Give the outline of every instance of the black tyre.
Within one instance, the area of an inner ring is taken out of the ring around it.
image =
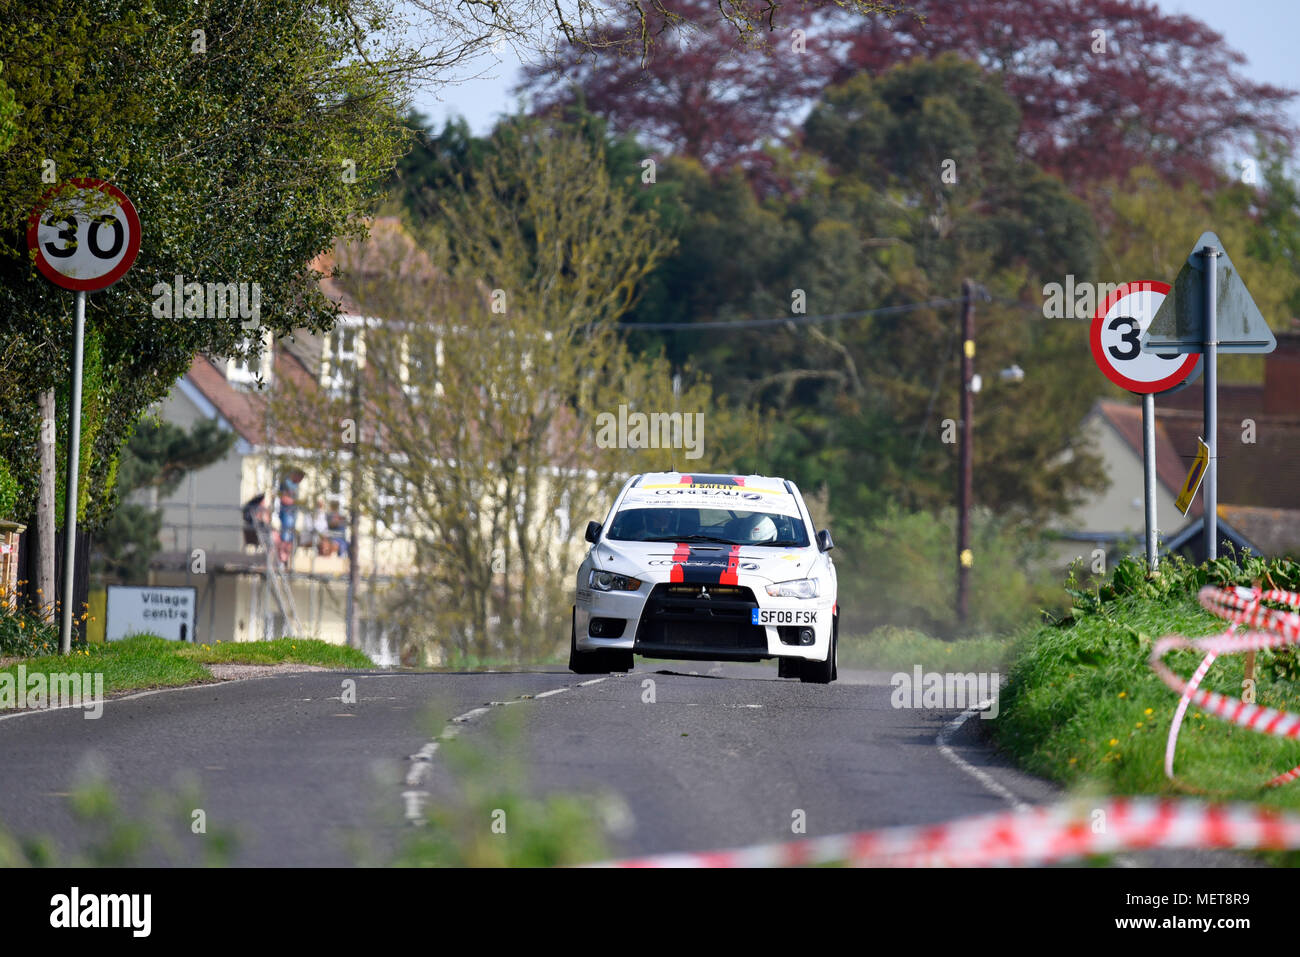
[[[837,635],[837,629],[833,627],[828,656],[825,661],[806,660],[800,663],[800,680],[805,683],[829,684],[835,679],[837,671],[836,667],[838,642]]]
[[[575,674],[606,674],[612,672],[626,672],[632,670],[634,663],[634,652],[618,650],[578,651],[576,644],[576,608],[571,613],[571,640],[569,662],[569,669]]]

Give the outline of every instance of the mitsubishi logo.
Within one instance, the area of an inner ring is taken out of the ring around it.
[[[707,599],[711,600],[711,596],[707,590],[707,586],[702,585],[700,594],[699,598],[703,599]]]

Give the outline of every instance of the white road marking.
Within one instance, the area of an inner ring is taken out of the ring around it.
[[[1020,812],[1028,810],[1030,806],[1019,799],[1012,792],[981,769],[972,765],[955,752],[949,744],[952,735],[958,730],[973,716],[993,705],[995,699],[989,699],[963,712],[945,725],[936,738],[936,744],[942,754],[982,784],[987,790],[1006,801],[1015,811]]]
[[[936,738],[936,743],[940,751],[960,768],[975,778],[989,791],[1007,801],[1016,812],[1023,812],[1030,809],[1029,805],[1019,799],[1008,789],[984,771],[974,766],[955,753],[949,743],[952,736],[973,716],[993,705],[993,699],[988,699],[965,711],[946,724]],[[1114,863],[1121,867],[1132,868],[1139,866],[1135,861],[1125,855],[1114,855]]]
[[[431,770],[431,763],[439,748],[440,742],[452,739],[458,736],[462,727],[472,722],[478,717],[489,712],[495,707],[503,707],[528,701],[541,699],[569,691],[574,687],[586,687],[606,681],[612,676],[605,676],[535,694],[525,694],[508,701],[491,701],[487,705],[474,708],[449,720],[437,739],[428,742],[417,752],[407,757],[412,763],[405,777],[405,784],[408,789],[421,787]],[[424,821],[423,807],[430,793],[422,790],[408,790],[401,793],[405,803],[405,818],[414,825],[422,825]]]

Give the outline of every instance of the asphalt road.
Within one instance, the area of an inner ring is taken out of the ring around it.
[[[238,838],[231,863],[254,866],[382,864],[416,831],[407,820],[432,803],[449,801],[460,785],[444,751],[449,727],[461,752],[476,756],[489,783],[519,778],[530,794],[612,795],[588,805],[614,827],[609,843],[618,855],[718,848],[792,839],[800,817],[809,836],[904,824],[930,823],[1054,798],[1051,786],[1014,771],[982,741],[978,717],[968,720],[943,749],[935,740],[956,711],[894,709],[887,674],[841,670],[841,681],[826,687],[776,679],[774,665],[671,664],[640,660],[633,674],[588,680],[565,671],[467,674],[317,672],[275,676],[111,700],[99,720],[85,720],[79,709],[0,718],[0,825],[12,835],[47,835],[64,863],[101,838],[71,812],[69,794],[92,773],[105,777],[127,816],[143,823],[150,847],[142,862],[200,863],[213,835],[228,830]],[[207,836],[190,833],[195,808],[206,815]],[[356,681],[356,704],[343,702],[344,680]],[[199,797],[167,807],[189,785]],[[1167,863],[1212,863],[1185,858]]]

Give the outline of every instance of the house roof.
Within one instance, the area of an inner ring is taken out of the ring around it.
[[[1270,557],[1286,555],[1300,555],[1300,509],[1272,508],[1230,505],[1219,505],[1217,512],[1221,520],[1227,522],[1255,547],[1258,553]]]
[[[1174,495],[1180,491],[1196,449],[1194,440],[1185,462],[1178,443],[1165,427],[1166,421],[1157,407],[1155,432],[1156,436],[1156,467],[1157,481]],[[1095,405],[1095,411],[1119,436],[1130,448],[1140,461],[1143,457],[1142,407],[1102,399]],[[1201,514],[1199,495],[1189,510],[1188,518]]]
[[[1300,504],[1300,420],[1290,417],[1228,413],[1221,409],[1218,424],[1219,453],[1217,487],[1219,501],[1239,506],[1279,509],[1286,509]],[[1197,438],[1204,434],[1202,413],[1182,410],[1168,410],[1157,414],[1183,460],[1189,465],[1197,446]],[[1242,425],[1247,418],[1252,425]]]

